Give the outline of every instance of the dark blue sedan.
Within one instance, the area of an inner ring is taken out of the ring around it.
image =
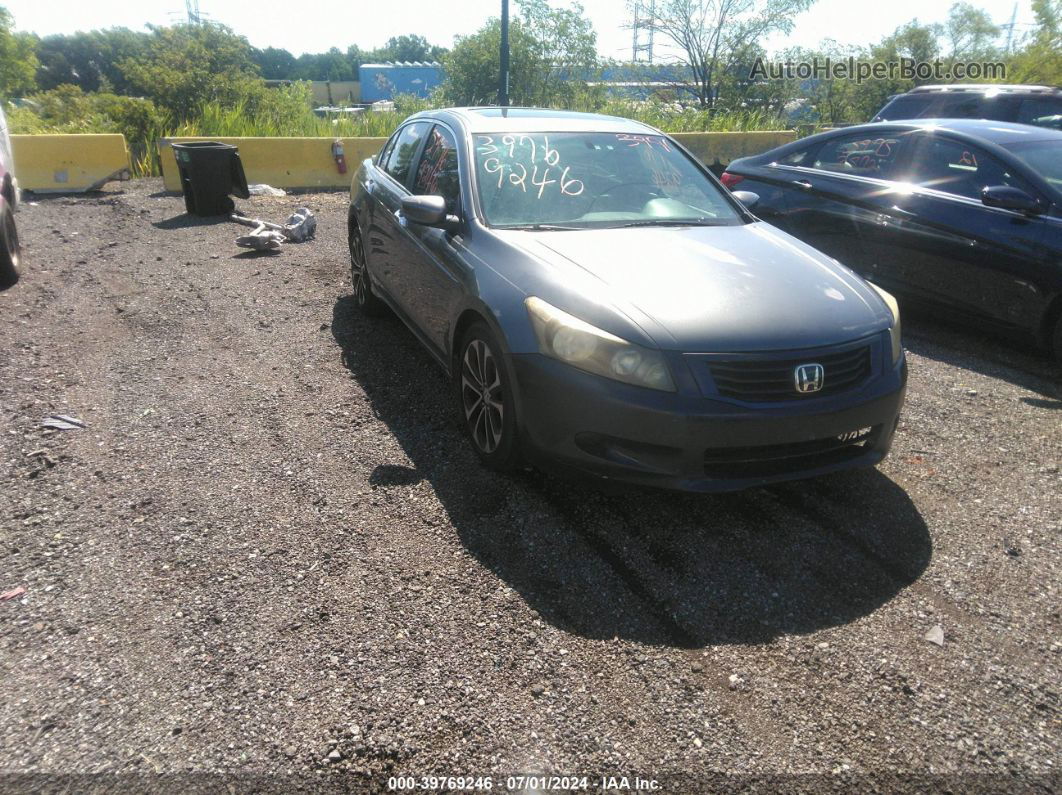
[[[870,124],[818,134],[755,156],[733,161],[722,178],[729,188],[757,194],[756,215],[810,244],[908,301],[930,303],[935,311],[1021,335],[1052,349],[1062,359],[1062,132],[997,121],[956,119]]]
[[[894,298],[798,240],[758,220],[676,141],[633,120],[549,110],[470,108],[417,113],[402,124],[376,157],[362,162],[353,178],[348,232],[355,303],[369,316],[388,306],[406,323],[451,378],[457,411],[478,456],[489,467],[506,470],[531,462],[637,483],[698,491],[733,489],[878,463],[889,450],[903,401],[906,376],[898,310]]]

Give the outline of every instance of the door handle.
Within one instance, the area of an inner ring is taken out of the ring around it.
[[[804,190],[808,190],[812,188],[812,184],[807,180],[794,180],[790,183]]]

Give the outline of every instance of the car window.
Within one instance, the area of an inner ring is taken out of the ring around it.
[[[384,165],[382,169],[398,182],[406,186],[412,162],[430,126],[430,122],[415,122],[405,126],[400,130]]]
[[[581,228],[656,224],[661,225],[690,224],[725,225],[745,223],[723,189],[710,179],[699,166],[664,136],[648,134],[577,132],[514,134],[501,132],[474,135],[477,188],[485,218],[494,226],[523,227],[538,225],[561,225]]]
[[[1027,141],[1014,143],[1006,145],[1007,149],[1026,164],[1032,172],[1036,173],[1062,196],[1062,143],[1052,140],[1045,141]]]
[[[933,118],[979,118],[984,116],[982,105],[982,95],[964,95],[942,94],[936,97],[922,117]]]
[[[882,110],[874,120],[889,121],[918,118],[923,116],[930,105],[931,96],[926,95],[902,95],[889,102]]]
[[[864,132],[852,135],[843,135],[825,142],[819,150],[814,161],[813,168],[842,174],[887,179],[893,177],[902,146],[899,136],[894,134],[870,135]]]
[[[979,148],[963,142],[938,136],[927,136],[922,140],[912,165],[910,181],[921,186],[980,201],[982,189],[987,186],[1006,185],[1019,188],[1035,196],[1035,191],[1025,180],[1012,173],[1003,163]]]
[[[448,212],[456,213],[459,203],[459,183],[456,141],[450,131],[437,124],[431,132],[418,165],[412,193],[420,195],[435,195],[443,197],[446,201]]]
[[[1022,99],[1016,122],[1058,129],[1062,129],[1062,97],[1037,97]]]
[[[385,143],[375,158],[373,162],[382,168],[388,157],[392,147],[399,134],[397,130]]]
[[[804,149],[792,152],[775,162],[779,165],[797,166],[810,165],[809,157],[811,149]]]

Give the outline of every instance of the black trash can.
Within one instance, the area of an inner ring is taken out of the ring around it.
[[[204,217],[230,214],[234,208],[234,203],[228,195],[233,194],[244,199],[249,198],[248,187],[237,146],[205,140],[205,142],[172,143],[177,164],[187,213]]]

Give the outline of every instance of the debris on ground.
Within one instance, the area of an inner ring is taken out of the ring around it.
[[[924,637],[925,640],[938,646],[943,647],[944,643],[944,633],[942,628],[939,624],[934,626],[928,631]]]
[[[52,415],[43,419],[41,423],[41,427],[59,430],[71,430],[85,427],[85,423],[80,419],[66,415]]]
[[[282,197],[287,195],[285,190],[265,184],[252,184],[248,186],[248,191],[251,196],[265,196]]]
[[[6,601],[20,596],[26,593],[26,588],[19,586],[15,588],[0,594],[0,600]]]
[[[303,207],[297,209],[287,220],[284,225],[284,232],[290,242],[303,242],[315,236],[316,228],[316,218],[308,208]]]
[[[284,242],[303,242],[315,236],[316,226],[316,217],[307,207],[297,208],[283,225],[233,214],[229,218],[234,222],[254,227],[252,232],[236,239],[237,246],[259,250],[279,249]]]

